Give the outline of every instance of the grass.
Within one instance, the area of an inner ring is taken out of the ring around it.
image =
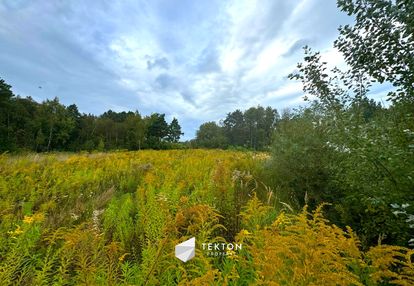
[[[1,155],[0,163],[0,285],[249,285],[253,284],[294,285],[336,285],[389,283],[408,285],[413,282],[412,250],[402,248],[379,246],[366,253],[360,251],[357,237],[350,229],[343,231],[322,218],[322,210],[293,214],[278,200],[278,196],[259,178],[268,155],[262,153],[210,150],[171,150],[85,154],[30,154],[22,156]],[[232,255],[215,257],[202,250],[202,242],[242,242],[243,249]],[[185,264],[174,257],[174,245],[194,236],[197,242],[196,257]]]

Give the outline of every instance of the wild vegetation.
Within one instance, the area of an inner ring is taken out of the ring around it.
[[[8,85],[1,81],[0,145],[2,150],[15,151],[20,148],[39,151],[62,150],[88,150],[88,153],[6,154],[0,155],[0,285],[414,285],[414,89],[413,65],[414,53],[413,1],[359,0],[338,0],[338,6],[354,18],[356,23],[339,28],[340,35],[333,45],[345,56],[347,70],[329,69],[319,53],[306,46],[304,60],[288,78],[301,82],[308,102],[305,106],[279,114],[272,108],[254,107],[244,111],[230,112],[221,123],[209,122],[200,126],[196,139],[185,147],[227,148],[240,147],[244,151],[191,149],[161,151],[113,152],[103,153],[102,150],[180,147],[175,144],[181,134],[178,122],[169,124],[158,113],[142,119],[137,113],[107,113],[98,117],[82,114],[77,135],[72,138],[67,128],[67,116],[73,108],[60,105],[57,100],[34,105],[33,113],[22,110],[14,113],[27,119],[13,120],[8,111],[16,109],[9,103],[27,100],[12,96]],[[196,256],[185,264],[174,257],[174,245],[192,237],[196,238]],[[393,85],[385,105],[370,99],[370,88],[385,82]],[[214,242],[242,244],[241,250],[227,249],[219,255],[212,255],[200,246]],[[256,153],[258,148],[269,152]]]
[[[56,154],[20,156],[1,155],[0,174],[1,215],[0,234],[0,285],[249,285],[254,284],[315,285],[371,285],[384,281],[406,286],[414,281],[414,266],[411,262],[412,250],[402,247],[379,245],[363,253],[357,237],[349,227],[346,231],[328,223],[323,217],[322,205],[310,214],[306,208],[297,214],[292,213],[289,206],[280,201],[275,192],[261,181],[263,161],[268,160],[267,154],[224,151],[184,150],[180,151],[151,151],[85,154],[81,155]],[[201,244],[217,241],[242,243],[242,250],[225,256],[215,257],[202,250]],[[174,245],[193,236],[197,239],[196,257],[185,264],[174,257]]]

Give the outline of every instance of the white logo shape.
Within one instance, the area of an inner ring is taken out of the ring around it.
[[[195,237],[193,237],[175,246],[175,256],[179,259],[184,262],[186,262],[193,258],[195,255]]]

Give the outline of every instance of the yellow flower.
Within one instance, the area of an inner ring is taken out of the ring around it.
[[[25,216],[23,220],[23,222],[27,224],[31,224],[34,220],[33,216]]]
[[[125,253],[117,259],[121,262],[123,262],[125,258],[129,253]]]
[[[286,216],[284,212],[281,212],[273,223],[272,226],[277,227],[281,227],[287,224],[289,221],[288,217]]]
[[[28,224],[32,224],[34,222],[40,222],[44,220],[44,215],[42,213],[39,213],[35,214],[31,216],[24,216],[23,223]]]
[[[19,225],[17,225],[17,229],[13,231],[8,231],[8,234],[15,238],[16,238],[16,236],[23,233],[23,231]]]
[[[226,256],[230,259],[234,259],[236,254],[235,251],[231,250],[227,250],[226,252]]]
[[[246,235],[246,236],[251,234],[248,230],[244,229],[241,231],[242,235]]]

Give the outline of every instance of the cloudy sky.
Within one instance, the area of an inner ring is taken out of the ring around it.
[[[332,65],[341,65],[341,57],[332,47],[333,40],[338,36],[337,26],[351,22],[351,18],[338,10],[334,0],[259,0],[255,1],[191,0],[112,0],[90,1],[38,0],[1,0],[0,5],[0,77],[13,86],[15,94],[32,97],[39,101],[57,96],[66,105],[76,103],[81,112],[99,114],[109,109],[117,111],[137,110],[142,114],[147,115],[153,112],[166,113],[168,121],[177,116],[185,134],[184,140],[192,138],[201,122],[222,119],[227,112],[258,105],[269,106],[279,109],[296,106],[302,102],[301,85],[285,78],[302,58],[302,46],[307,45],[322,52],[324,58]],[[380,88],[376,92],[381,95],[384,89]]]

